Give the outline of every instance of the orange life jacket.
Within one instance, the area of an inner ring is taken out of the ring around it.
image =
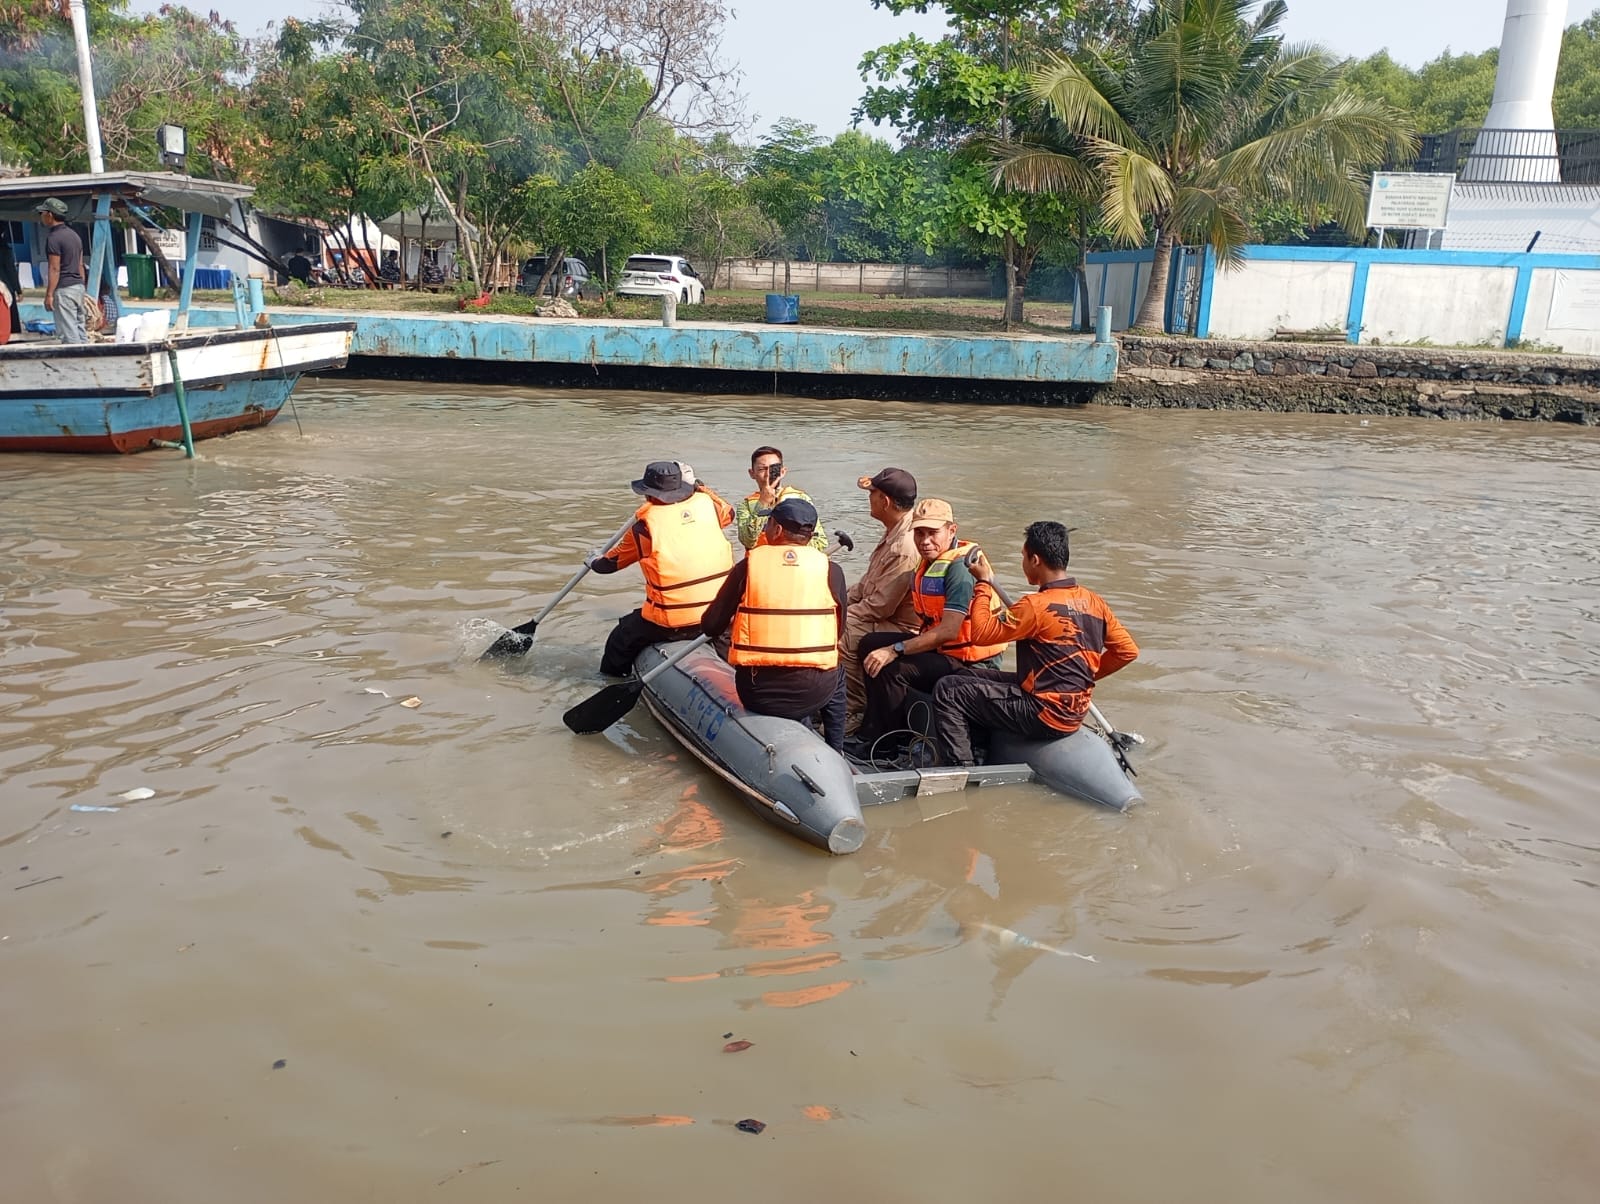
[[[950,564],[958,558],[966,558],[977,548],[975,544],[957,539],[952,546],[933,561],[921,563],[916,573],[911,594],[914,607],[926,631],[938,624],[945,609],[945,577]],[[966,662],[985,661],[1001,654],[1006,645],[978,645],[973,643],[970,619],[964,618],[957,636],[937,650],[942,654]]]
[[[733,665],[805,667],[830,670],[838,665],[837,642],[839,638],[836,603],[829,585],[830,563],[826,555],[807,545],[759,545],[748,552],[746,591],[734,618],[729,660]]]
[[[698,624],[707,606],[714,598],[733,564],[732,549],[722,531],[715,504],[709,494],[698,490],[685,501],[673,504],[646,503],[636,514],[648,531],[649,553],[639,561],[646,585],[646,600],[641,610],[644,619],[666,627],[681,628]]]

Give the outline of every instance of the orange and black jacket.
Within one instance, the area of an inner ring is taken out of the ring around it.
[[[1020,687],[1040,703],[1040,721],[1067,734],[1077,729],[1087,713],[1094,682],[1135,661],[1139,651],[1135,642],[1101,597],[1069,577],[1055,580],[1016,600],[1009,612],[992,613],[993,590],[987,583],[977,582],[970,617],[973,639],[986,645],[1015,641]]]
[[[679,628],[698,625],[706,606],[716,594],[733,564],[732,550],[721,530],[733,522],[734,509],[704,485],[697,485],[689,500],[674,504],[647,502],[638,509],[637,520],[621,540],[591,566],[594,571],[606,575],[638,562],[645,576],[646,596],[641,612],[644,618],[661,626]],[[660,547],[652,536],[653,524],[673,534],[673,547]]]

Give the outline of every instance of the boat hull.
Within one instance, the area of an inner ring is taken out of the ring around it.
[[[55,344],[11,345],[0,351],[0,451],[125,453],[147,450],[159,440],[178,441],[182,430],[167,342],[70,346]],[[304,372],[342,367],[347,360],[353,323],[327,323],[295,328],[230,330],[171,337],[194,438],[199,440],[267,424],[276,416]]]
[[[1032,770],[1035,780],[1059,793],[1123,811],[1142,800],[1142,795],[1118,763],[1116,756],[1105,738],[1087,727],[1081,727],[1070,735],[1049,741],[1026,740],[1009,732],[991,732],[988,757],[990,764],[1024,763]]]
[[[653,715],[705,764],[730,784],[756,815],[772,825],[832,854],[857,852],[866,835],[855,780],[848,762],[811,729],[796,721],[749,713],[738,701],[733,668],[708,648],[699,648],[646,684],[643,698]],[[683,645],[665,644],[644,650],[635,661],[635,669],[642,677]]]

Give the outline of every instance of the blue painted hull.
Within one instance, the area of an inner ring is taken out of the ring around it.
[[[179,441],[182,433],[175,393],[169,388],[144,396],[100,397],[0,397],[0,451],[124,453],[146,450],[157,440]],[[275,417],[299,381],[297,376],[273,379],[240,379],[186,388],[186,399],[194,438],[198,440],[265,425]]]

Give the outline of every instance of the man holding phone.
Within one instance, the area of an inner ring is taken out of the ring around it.
[[[769,518],[779,503],[789,498],[810,502],[809,496],[801,490],[784,484],[786,472],[781,451],[772,446],[762,446],[752,453],[749,474],[757,486],[757,492],[748,495],[736,505],[736,525],[739,539],[747,553],[763,542],[763,535]],[[809,545],[820,551],[826,551],[828,543],[825,525],[818,520]]]

